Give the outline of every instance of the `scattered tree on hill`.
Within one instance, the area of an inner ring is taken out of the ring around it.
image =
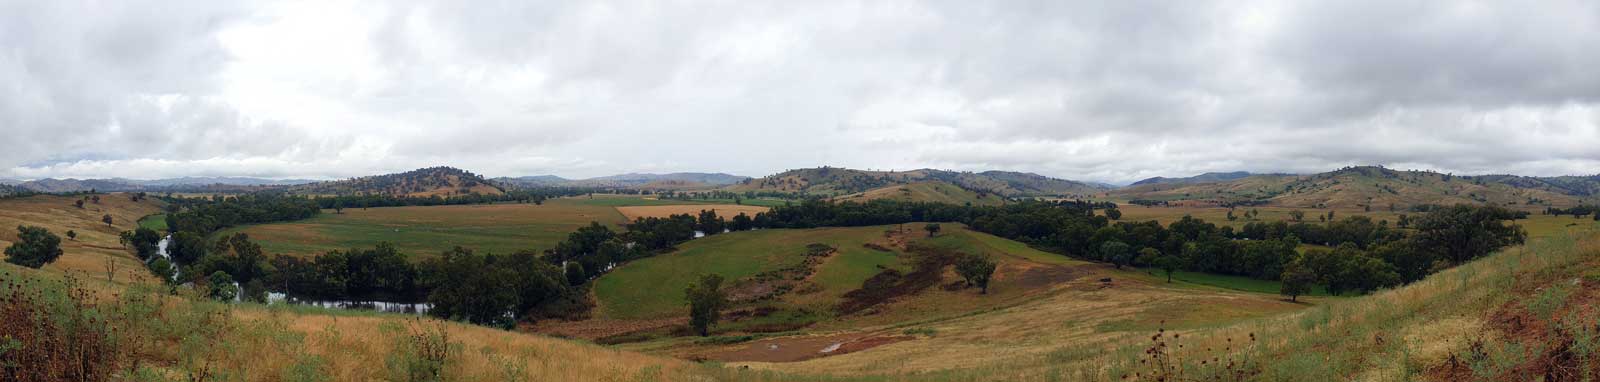
[[[926,225],[925,224],[924,228],[928,233],[929,237],[934,237],[941,229],[940,224],[936,223],[930,223]]]
[[[6,262],[30,268],[39,268],[46,264],[53,262],[63,254],[60,245],[60,239],[43,227],[29,226],[17,226],[18,232],[17,240],[3,252],[8,256]]]
[[[342,214],[342,211],[344,207],[343,201],[341,200],[336,200],[331,208],[334,209],[336,214]]]
[[[66,236],[71,240],[75,241],[77,234],[74,230],[70,230],[66,232]]]
[[[1234,221],[1238,218],[1233,214],[1233,209],[1229,209],[1226,214],[1226,220],[1230,221]]]
[[[100,196],[98,195],[93,195],[91,200],[93,204],[100,204]]]
[[[715,326],[720,317],[720,312],[727,303],[725,292],[719,289],[724,279],[719,275],[711,274],[700,276],[698,283],[689,285],[686,289],[686,296],[690,309],[690,326],[695,333],[701,336],[707,336],[711,327]]]
[[[1120,241],[1113,240],[1103,243],[1099,248],[1102,259],[1112,263],[1118,269],[1125,265],[1129,264],[1131,259],[1130,246]]]
[[[568,262],[565,268],[565,275],[568,285],[573,286],[578,286],[583,284],[587,279],[585,273],[584,267],[580,264],[576,262]]]
[[[988,285],[998,264],[989,256],[972,254],[966,255],[956,263],[956,270],[959,275],[964,278],[967,286],[976,286],[980,288],[980,294],[986,294]]]
[[[1335,219],[1335,211],[1331,210],[1327,213],[1326,221],[1334,221]]]
[[[1298,222],[1303,221],[1305,213],[1300,210],[1292,210],[1288,213],[1293,221]]]
[[[1293,262],[1286,267],[1282,275],[1280,294],[1291,297],[1291,301],[1297,302],[1297,296],[1310,292],[1312,285],[1316,282],[1317,276],[1299,262]]]
[[[123,231],[119,233],[119,242],[123,248],[123,249],[127,249],[127,247],[132,241],[133,235],[133,231]]]
[[[103,215],[101,221],[108,225],[108,226],[112,226],[114,222],[113,218],[111,215],[107,214]]]

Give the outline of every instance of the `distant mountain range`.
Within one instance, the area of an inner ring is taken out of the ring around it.
[[[705,188],[735,184],[751,178],[721,173],[707,173],[681,172],[663,174],[633,173],[582,179],[569,179],[551,175],[494,178],[490,180],[500,184],[518,187],[586,187],[619,188],[680,189]]]
[[[277,186],[310,183],[315,181],[299,179],[278,180],[246,177],[184,177],[163,179],[143,180],[119,178],[103,179],[58,179],[50,178],[28,181],[0,180],[0,184],[5,184],[36,192],[53,193],[91,191],[119,192],[134,191],[244,191],[263,186]]]
[[[1135,186],[1151,184],[1183,184],[1206,183],[1226,181],[1244,178],[1253,175],[1249,172],[1241,171],[1235,172],[1209,172],[1195,176],[1180,178],[1155,177],[1144,179],[1133,183],[1128,186]]]
[[[276,191],[309,195],[350,195],[369,194],[419,196],[497,195],[516,188],[549,187],[581,187],[656,190],[708,190],[805,194],[847,200],[895,199],[995,205],[1007,197],[1052,197],[1197,205],[1268,205],[1313,208],[1399,209],[1422,204],[1476,203],[1537,208],[1544,206],[1564,207],[1581,204],[1600,204],[1600,175],[1543,177],[1508,175],[1459,176],[1425,171],[1402,171],[1373,166],[1350,167],[1318,174],[1254,174],[1247,172],[1213,172],[1182,178],[1151,177],[1122,187],[1009,171],[962,172],[932,169],[901,171],[869,171],[825,166],[790,170],[758,178],[718,173],[685,172],[661,174],[635,173],[572,180],[552,175],[487,178],[461,169],[440,167],[332,181],[282,180],[242,177],[191,177],[153,180],[111,179],[44,179],[28,181],[0,180],[0,195],[26,191],[48,193],[90,191],[210,192],[225,193]]]
[[[835,196],[866,192],[879,188],[929,182],[943,183],[977,193],[1005,196],[1047,196],[1084,197],[1109,190],[1102,185],[1049,177],[1036,174],[1004,171],[963,172],[929,169],[902,171],[875,171],[828,167],[791,170],[760,178],[753,178],[728,187],[730,191],[763,191],[788,192]]]

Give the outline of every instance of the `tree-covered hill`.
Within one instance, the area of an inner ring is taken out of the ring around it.
[[[1374,166],[1358,166],[1310,175],[1287,175],[1281,174],[1255,175],[1227,181],[1185,184],[1152,183],[1130,186],[1107,193],[1113,199],[1148,201],[1202,205],[1267,205],[1314,208],[1355,208],[1375,210],[1403,210],[1422,205],[1489,204],[1522,209],[1542,209],[1546,207],[1568,207],[1580,204],[1593,204],[1600,200],[1593,191],[1600,188],[1597,177],[1552,177],[1546,178],[1503,175],[1463,176],[1427,171],[1403,171]]]
[[[287,187],[286,191],[295,194],[328,195],[357,195],[366,194],[420,197],[440,196],[444,197],[474,194],[487,195],[498,195],[506,192],[501,187],[477,174],[468,171],[450,167],[431,167],[400,173],[360,177],[336,181],[321,182]]]

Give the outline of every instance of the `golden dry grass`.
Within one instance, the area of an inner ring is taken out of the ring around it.
[[[81,210],[72,203],[82,196],[37,195],[22,198],[0,199],[0,249],[9,246],[16,238],[18,225],[42,226],[62,239],[63,257],[45,267],[65,271],[82,271],[104,275],[108,258],[119,270],[142,269],[142,264],[119,243],[119,233],[137,228],[139,219],[144,216],[161,212],[163,203],[152,199],[134,202],[128,193],[101,194],[101,203],[86,202]],[[110,214],[114,222],[109,226],[101,222],[102,216]],[[65,236],[68,229],[77,232],[77,240],[70,240]]]
[[[727,219],[742,213],[752,217],[756,214],[768,211],[769,207],[746,205],[718,204],[694,204],[692,205],[662,205],[640,206],[619,206],[614,208],[629,220],[633,220],[646,217],[654,217],[663,218],[671,215],[680,214],[698,215],[700,211],[709,210],[714,211],[718,216]]]

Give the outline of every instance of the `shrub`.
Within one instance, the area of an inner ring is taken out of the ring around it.
[[[64,285],[41,281],[17,278],[10,274],[0,273],[0,288],[0,339],[0,380],[20,382],[47,381],[107,381],[126,355],[117,347],[117,337],[105,313],[96,307],[91,293],[80,286],[75,278],[68,276]]]
[[[401,337],[386,362],[390,379],[394,381],[421,382],[433,382],[446,380],[447,371],[454,365],[459,353],[459,344],[450,341],[449,334],[443,323],[428,325],[418,319],[404,329],[406,333]],[[398,328],[388,327],[385,331],[398,331]]]
[[[54,261],[64,253],[60,248],[60,238],[41,227],[27,226],[18,226],[18,240],[3,251],[9,257],[5,260],[10,263],[32,268],[37,268]]]

